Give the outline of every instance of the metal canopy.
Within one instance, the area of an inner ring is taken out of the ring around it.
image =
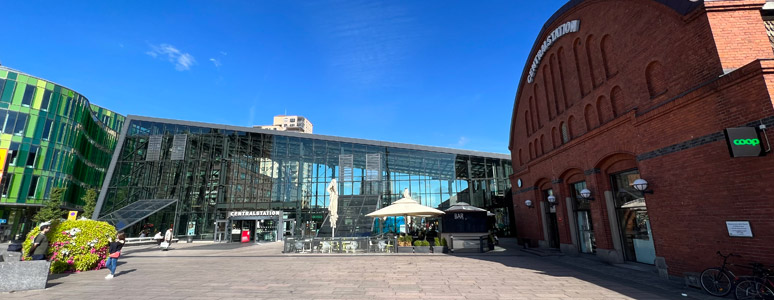
[[[136,223],[161,210],[176,202],[178,199],[143,199],[132,203],[113,212],[98,219],[104,221],[114,226],[118,232]]]

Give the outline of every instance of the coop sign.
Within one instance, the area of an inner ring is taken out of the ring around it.
[[[278,216],[280,215],[280,211],[235,211],[229,213],[229,217],[234,217],[253,216]]]
[[[733,157],[754,157],[761,156],[765,154],[761,140],[756,127],[739,127],[735,128],[726,128],[724,131],[730,156]]]
[[[737,139],[733,141],[734,145],[739,145],[737,146],[743,145],[747,145],[756,146],[761,143],[759,139]]]
[[[561,37],[568,33],[577,32],[579,29],[580,24],[580,20],[574,20],[563,24],[559,26],[553,31],[548,36],[542,44],[540,48],[533,59],[527,80],[528,80],[528,83],[533,83],[535,75],[542,59],[544,55],[553,43]]]

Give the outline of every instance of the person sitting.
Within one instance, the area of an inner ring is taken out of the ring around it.
[[[157,245],[160,245],[164,238],[163,237],[161,231],[157,232],[153,238],[157,243]]]

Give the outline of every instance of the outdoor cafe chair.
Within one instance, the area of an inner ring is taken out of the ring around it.
[[[331,244],[331,242],[327,241],[322,241],[321,244],[322,244],[320,249],[321,253],[326,251],[330,254],[333,248]]]
[[[301,241],[295,241],[294,245],[295,247],[295,252],[302,252],[304,251],[303,242]]]
[[[378,247],[380,252],[391,252],[393,245],[388,244],[385,240],[380,240],[378,243]]]

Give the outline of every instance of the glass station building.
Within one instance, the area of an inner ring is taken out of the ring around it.
[[[66,188],[62,204],[63,208],[69,210],[80,210],[84,204],[81,198],[88,189],[98,190],[102,185],[118,136],[118,131],[123,125],[124,117],[111,111],[89,103],[88,99],[76,92],[58,84],[12,69],[0,66],[0,199],[0,241],[25,235],[34,225],[32,218],[47,201],[53,188]]]
[[[330,236],[328,217],[329,193],[325,190],[333,178],[337,180],[339,194],[336,236],[358,236],[370,234],[374,229],[374,219],[363,216],[402,198],[402,191],[408,187],[413,198],[424,205],[444,209],[458,202],[467,202],[494,212],[493,225],[504,235],[514,234],[509,176],[513,173],[509,155],[298,133],[134,116],[128,116],[119,138],[97,205],[94,217],[107,221],[135,236],[145,228],[154,233],[173,226],[175,235],[193,235],[197,239],[234,240],[232,234],[247,230],[252,241],[280,239],[282,235]]]

